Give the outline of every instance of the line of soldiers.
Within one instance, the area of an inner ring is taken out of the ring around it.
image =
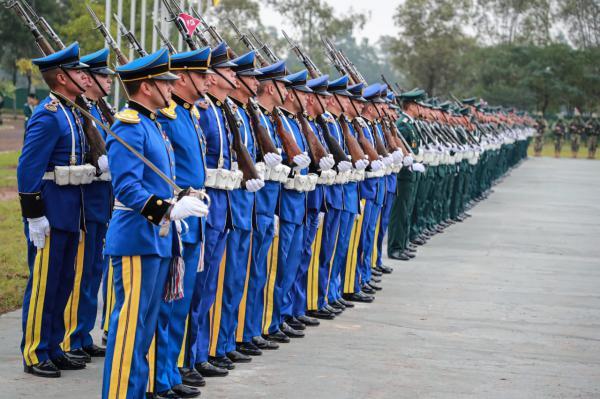
[[[359,82],[352,70],[335,79],[302,70],[291,74],[282,60],[257,65],[257,50],[233,58],[226,42],[200,47],[188,36],[191,51],[170,54],[166,48],[109,69],[107,48],[80,58],[77,42],[34,61],[52,92],[35,110],[28,124],[17,172],[20,198],[28,245],[30,274],[24,299],[22,348],[25,372],[44,377],[60,377],[62,370],[80,370],[95,357],[105,356],[102,398],[186,398],[198,396],[206,377],[225,376],[239,364],[305,335],[306,329],[338,317],[357,302],[373,303],[384,274],[393,272],[382,260],[383,244],[388,228],[388,257],[409,261],[428,238],[467,216],[466,209],[487,196],[493,183],[525,157],[534,122],[524,114],[478,105],[473,98],[453,103],[426,99],[425,91],[417,89],[397,95],[386,84]],[[106,350],[94,344],[91,335],[96,319],[97,295],[103,280]],[[115,114],[103,105],[114,78],[119,79],[128,95],[127,105]],[[91,126],[101,136],[107,152],[93,156],[97,141]]]
[[[579,115],[574,116],[568,121],[559,116],[551,130],[554,140],[555,157],[559,159],[564,140],[570,140],[571,145],[572,157],[577,158],[581,144],[587,145],[588,153],[588,159],[595,159],[598,145],[598,137],[600,134],[600,120],[595,112],[586,117]],[[537,133],[534,140],[534,150],[535,156],[540,156],[544,145],[544,137],[548,128],[548,123],[539,112],[536,119],[536,127]]]

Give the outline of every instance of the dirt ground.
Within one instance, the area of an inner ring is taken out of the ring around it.
[[[3,114],[3,123],[0,127],[0,151],[14,151],[21,149],[23,137],[23,116],[19,115],[16,119],[12,115]]]

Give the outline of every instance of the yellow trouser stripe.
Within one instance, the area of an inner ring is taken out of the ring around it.
[[[238,319],[236,333],[236,342],[243,342],[243,337],[245,321],[246,310],[247,294],[250,275],[251,258],[252,250],[252,234],[250,234],[250,242],[248,254],[247,266],[245,282],[244,286],[243,295],[239,306],[238,315]]]
[[[356,275],[358,256],[358,249],[360,242],[361,238],[362,230],[366,221],[363,214],[361,214],[358,221],[357,228],[357,232],[355,238],[355,244],[353,250],[353,255],[354,253],[353,260],[351,280],[351,287],[353,293],[354,291],[354,283],[356,279]],[[366,200],[362,200],[363,204],[363,210]]]
[[[323,222],[321,219],[315,237],[311,246],[312,250],[312,254],[308,273],[307,298],[307,306],[308,310],[317,310],[318,306],[318,294],[320,254],[323,229]]]
[[[328,295],[331,278],[333,259],[330,259],[329,263],[328,276],[327,282],[325,295],[324,299],[327,304],[328,302]],[[338,231],[335,236],[336,236],[336,239],[332,253],[335,254],[336,248],[337,250],[337,246],[339,235],[338,237],[339,231],[339,225],[338,227]]]
[[[377,258],[378,254],[378,237],[380,229],[381,219],[381,213],[380,211],[377,220],[373,243],[373,247],[371,263],[370,267],[376,267]]]
[[[212,307],[213,309],[211,327],[210,341],[209,348],[209,356],[215,356],[219,333],[221,317],[222,301],[223,292],[224,284],[224,279],[226,268],[226,250],[222,258],[219,269],[217,290],[216,295],[215,301]]]
[[[156,333],[155,333],[152,340],[147,356],[148,366],[149,364],[149,370],[147,388],[147,392],[154,393],[154,389],[156,374]]]
[[[180,352],[179,354],[177,364],[178,362],[178,367],[182,368],[185,367],[185,361],[187,349],[188,332],[189,326],[189,312],[186,318],[186,319],[183,338]]]
[[[127,395],[132,358],[134,348],[138,317],[139,307],[139,303],[141,292],[141,258],[138,256],[134,257],[122,257],[122,278],[124,294],[124,300],[123,305],[119,312],[116,337],[110,377],[109,396],[112,399],[125,399]]]
[[[345,280],[344,293],[354,293],[354,283],[356,275],[357,253],[361,235],[364,213],[360,213],[355,220],[348,250],[346,265],[346,276]],[[364,209],[366,200],[362,199],[361,202],[361,208]]]
[[[112,260],[109,256],[109,262],[107,274],[106,279],[107,277],[107,288],[105,310],[105,318],[103,328],[104,332],[108,332],[110,320],[111,313],[114,308],[115,300],[115,295],[113,281],[113,273]]]
[[[70,339],[77,327],[78,321],[78,307],[80,298],[85,252],[85,232],[81,231],[81,235],[78,247],[75,268],[74,281],[73,288],[68,300],[64,313],[65,334],[61,346],[63,351],[67,352],[71,350],[71,343]]]
[[[268,334],[268,332],[271,322],[273,310],[273,305],[274,289],[277,271],[279,235],[275,235],[268,254],[268,271],[267,284],[264,290],[263,326],[263,334]]]
[[[50,236],[47,236],[43,250],[38,248],[32,272],[33,278],[31,288],[25,336],[25,343],[23,351],[24,358],[27,365],[32,365],[39,362],[35,352],[40,342],[44,303],[46,291],[48,270],[48,266],[50,255]]]

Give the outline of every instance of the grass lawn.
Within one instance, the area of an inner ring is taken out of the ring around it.
[[[541,156],[546,157],[554,157],[555,154],[554,149],[554,142],[546,142],[543,147],[542,151]],[[572,154],[570,144],[569,142],[565,142],[562,147],[560,157],[563,158],[572,158]],[[587,146],[580,145],[580,148],[578,154],[578,159],[587,159],[588,153]],[[528,149],[528,156],[534,156],[534,145],[533,140]],[[595,160],[600,160],[600,150],[596,152]]]
[[[16,177],[16,169],[19,153],[15,151],[9,151],[7,152],[0,152],[0,188],[9,188],[14,187],[16,191],[17,184]]]

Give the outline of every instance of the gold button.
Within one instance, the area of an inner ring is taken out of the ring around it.
[[[151,215],[149,215],[148,218],[149,220],[153,220],[153,216]]]
[[[163,201],[160,199],[159,198],[156,202],[156,204],[160,206],[161,205],[163,204]]]
[[[40,200],[40,196],[36,196],[35,198],[36,200]]]

